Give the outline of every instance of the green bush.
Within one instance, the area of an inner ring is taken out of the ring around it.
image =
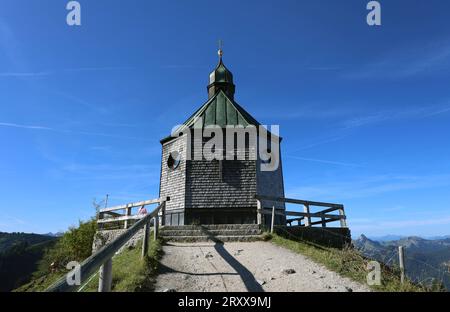
[[[96,220],[92,219],[85,222],[79,221],[79,227],[71,227],[58,241],[53,247],[46,250],[42,259],[39,264],[37,272],[33,276],[37,278],[50,273],[53,271],[64,271],[67,264],[71,261],[76,261],[80,262],[91,256],[93,240],[97,229]]]

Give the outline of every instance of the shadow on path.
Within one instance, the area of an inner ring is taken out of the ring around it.
[[[228,275],[235,276],[239,274],[237,273],[217,272],[213,273],[197,273],[187,272],[176,270],[172,268],[166,266],[162,264],[159,264],[159,270],[160,274],[163,274],[176,273],[194,276],[203,276]]]
[[[245,286],[249,292],[264,292],[264,290],[255,278],[253,274],[243,265],[226,250],[223,243],[218,240],[207,228],[203,227],[202,228],[203,233],[208,236],[208,238],[215,242],[214,248],[221,257],[239,274]]]
[[[264,292],[264,290],[258,282],[250,271],[235,258],[225,249],[223,243],[216,243],[214,246],[215,249],[222,258],[239,274],[245,286],[249,292]]]

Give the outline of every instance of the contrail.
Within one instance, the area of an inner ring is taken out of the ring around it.
[[[22,129],[37,130],[50,131],[67,134],[89,135],[90,136],[98,136],[114,138],[123,139],[127,139],[138,140],[149,141],[151,140],[147,139],[135,137],[116,135],[104,133],[78,131],[59,129],[52,128],[44,126],[34,125],[27,125],[11,123],[0,122],[0,126],[5,127],[21,128]]]

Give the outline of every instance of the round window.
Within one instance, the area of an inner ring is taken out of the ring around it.
[[[175,169],[178,167],[181,161],[181,156],[178,152],[174,151],[172,152],[171,152],[169,156],[167,161],[167,165],[169,168],[174,170]]]

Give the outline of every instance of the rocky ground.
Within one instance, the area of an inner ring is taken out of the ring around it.
[[[276,246],[268,242],[254,242],[250,243],[227,243],[223,244],[207,243],[174,243],[164,246],[164,255],[161,261],[160,271],[155,286],[156,291],[198,292],[223,291],[227,292],[250,291],[283,292],[329,292],[370,291],[368,287],[342,277],[335,273],[299,254],[294,253],[284,248]]]

